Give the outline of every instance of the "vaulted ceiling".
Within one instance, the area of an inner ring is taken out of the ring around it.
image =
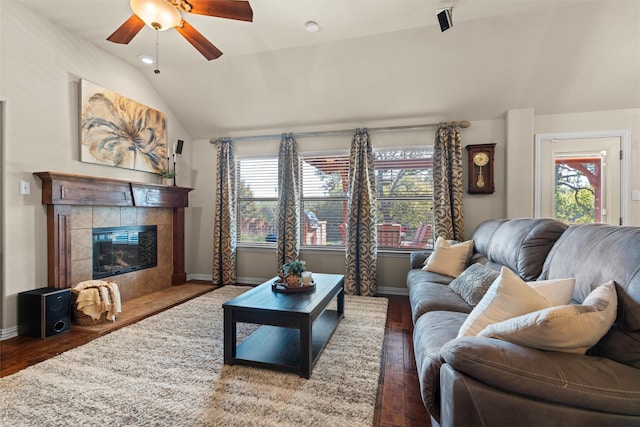
[[[287,131],[343,124],[365,125],[385,121],[478,120],[498,118],[511,108],[534,107],[537,114],[589,111],[640,107],[640,2],[633,0],[608,1],[472,0],[249,0],[255,16],[252,23],[187,14],[185,18],[224,53],[221,58],[208,62],[173,29],[159,34],[160,74],[153,74],[153,67],[138,62],[138,54],[155,54],[155,33],[147,26],[127,45],[116,45],[105,40],[131,13],[128,0],[16,0],[69,31],[141,69],[194,139],[266,131]],[[436,21],[435,10],[453,5],[453,28],[442,33]],[[306,32],[304,25],[309,19],[318,22],[321,30],[315,33]]]

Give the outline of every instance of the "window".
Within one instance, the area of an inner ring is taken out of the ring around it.
[[[433,222],[433,192],[432,149],[427,150],[381,150],[375,152],[375,167],[377,206],[378,230],[378,248],[423,248],[432,243],[431,226]]]
[[[375,151],[375,167],[378,228],[378,246],[383,249],[422,248],[434,241],[431,231],[433,201],[432,150],[412,150],[396,149]],[[306,246],[345,246],[348,199],[348,155],[327,156],[305,156],[301,158],[301,245]],[[239,242],[274,242],[276,238],[277,210],[277,159],[238,159],[238,200]]]
[[[431,231],[433,199],[432,150],[410,150],[394,149],[375,152],[375,165],[378,229],[378,247],[387,249],[408,248],[423,248],[432,242]],[[305,214],[302,227],[302,245],[345,245],[348,199],[348,156],[308,156],[303,158],[302,189],[301,200]]]
[[[602,204],[603,163],[606,164],[606,156],[602,153],[591,153],[580,157],[567,155],[555,155],[555,218],[569,224],[601,222],[603,209]]]
[[[346,237],[348,178],[349,155],[339,156],[308,156],[302,158],[301,190],[302,215],[301,234],[302,245],[325,246],[344,246]]]
[[[277,180],[278,166],[277,158],[260,159],[237,159],[237,192],[238,242],[275,242],[277,238],[276,233],[278,197]]]

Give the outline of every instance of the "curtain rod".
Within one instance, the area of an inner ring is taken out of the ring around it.
[[[441,125],[438,123],[432,123],[430,124],[411,125],[403,126],[380,127],[374,128],[368,128],[368,132],[385,132],[422,129]],[[293,133],[295,137],[307,137],[330,136],[349,134],[353,133],[356,129],[344,129],[342,130],[307,132]],[[278,139],[282,137],[282,134],[268,134],[266,135],[245,136],[237,137],[230,137],[234,142],[239,141],[248,141],[265,140]],[[465,120],[466,121],[454,122],[443,122],[447,125],[450,125],[455,127],[466,128],[470,127],[470,122]],[[218,138],[210,138],[210,143],[215,143]]]

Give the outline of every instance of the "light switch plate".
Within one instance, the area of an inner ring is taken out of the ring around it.
[[[632,193],[632,199],[633,201],[637,201],[640,200],[640,190],[633,190]]]
[[[20,180],[20,195],[30,195],[30,182],[25,180]]]

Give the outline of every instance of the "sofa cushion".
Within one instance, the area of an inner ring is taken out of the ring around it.
[[[422,270],[446,275],[452,277],[457,277],[467,266],[473,252],[473,241],[471,240],[460,243],[451,243],[439,236],[433,250]]]
[[[616,316],[617,300],[614,282],[609,282],[595,289],[585,300],[582,305],[564,305],[553,307],[523,315],[488,326],[477,335],[481,336],[499,339],[544,350],[569,352],[583,354],[601,339],[613,324]]]
[[[478,251],[486,254],[488,259],[487,263],[507,266],[527,281],[537,279],[541,272],[546,257],[554,244],[567,228],[567,225],[557,220],[546,218],[532,219],[528,218],[506,220],[498,220],[498,227],[493,228],[495,219],[477,227],[472,238]]]
[[[410,290],[414,285],[421,285],[422,283],[429,282],[439,284],[447,285],[454,279],[451,277],[431,272],[427,272],[420,269],[411,269],[407,275],[407,286]]]
[[[487,326],[517,316],[549,307],[547,299],[528,285],[517,275],[508,268],[503,267],[498,278],[492,284],[482,299],[469,315],[460,329],[458,337],[467,336],[475,336]]]
[[[584,224],[570,227],[555,244],[545,262],[541,279],[549,279],[565,277],[574,277],[576,281],[573,298],[576,303],[582,303],[592,290],[609,280],[613,280],[616,286],[618,301],[617,317],[614,325],[595,347],[588,351],[590,355],[607,357],[640,369],[640,227],[626,227],[598,224]]]
[[[433,311],[420,317],[414,326],[413,338],[415,359],[421,388],[422,399],[431,416],[439,420],[440,404],[440,391],[439,372],[442,364],[440,353],[441,347],[456,337],[457,332],[467,315],[463,313],[459,313],[443,311]]]
[[[543,351],[500,340],[481,337],[464,337],[453,340],[441,348],[440,354],[443,360],[457,371],[491,387],[513,394],[530,397],[534,399],[587,410],[640,416],[640,370],[606,359],[570,353]]]
[[[423,282],[412,286],[409,290],[409,297],[412,314],[412,319],[414,323],[425,313],[435,311],[446,311],[468,313],[473,309],[461,297],[454,292],[445,284],[439,284],[431,282]]]
[[[488,254],[490,244],[494,234],[498,228],[508,221],[508,219],[491,219],[493,220],[488,220],[481,223],[475,228],[472,238],[474,241],[474,253]]]
[[[471,265],[449,284],[450,288],[472,307],[475,307],[487,291],[490,286],[500,273],[493,269],[477,263]]]

